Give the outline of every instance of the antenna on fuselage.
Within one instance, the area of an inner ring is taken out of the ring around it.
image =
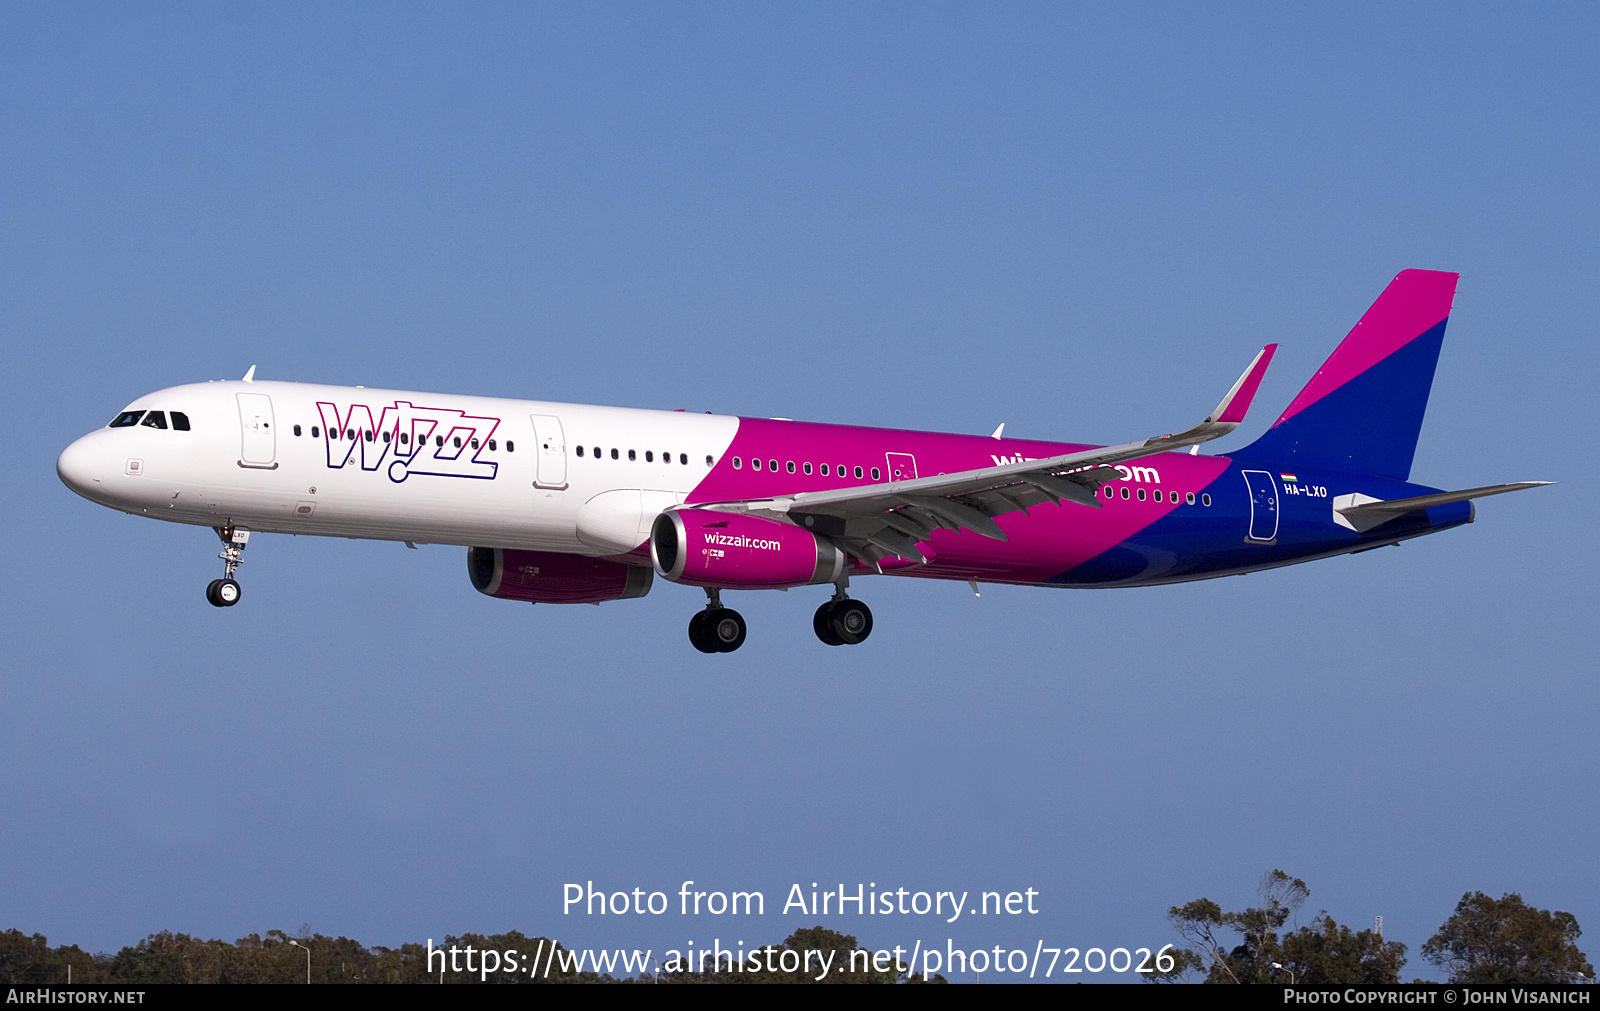
[[[256,367],[254,363],[243,377],[242,381],[248,383],[253,383]]]
[[[991,438],[998,440],[1003,439],[1003,431],[1006,424],[1002,422],[991,435]]]

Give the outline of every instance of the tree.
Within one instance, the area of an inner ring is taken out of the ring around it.
[[[1399,972],[1405,961],[1406,944],[1386,941],[1373,930],[1354,931],[1337,923],[1323,911],[1311,926],[1301,928],[1285,936],[1282,942],[1283,964],[1298,983],[1321,984],[1394,984],[1399,982]]]
[[[1174,968],[1148,977],[1155,982],[1183,981],[1200,972],[1207,983],[1262,983],[1287,981],[1323,983],[1396,983],[1406,948],[1398,942],[1385,942],[1372,931],[1353,932],[1321,912],[1311,926],[1301,927],[1280,939],[1279,932],[1310,895],[1304,882],[1276,869],[1263,875],[1260,885],[1260,905],[1237,912],[1224,912],[1216,902],[1203,898],[1169,910],[1169,920],[1189,947],[1168,951]],[[1238,935],[1238,944],[1225,943],[1223,931]]]
[[[1447,922],[1422,947],[1425,958],[1449,970],[1452,983],[1566,982],[1594,976],[1594,968],[1575,942],[1582,932],[1572,913],[1541,910],[1528,906],[1519,894],[1510,893],[1495,901],[1482,892],[1465,893]]]

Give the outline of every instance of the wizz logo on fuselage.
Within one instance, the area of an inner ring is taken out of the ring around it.
[[[385,467],[390,481],[403,482],[412,474],[493,480],[499,465],[491,460],[479,460],[502,419],[467,415],[459,410],[415,406],[407,401],[383,407],[375,423],[370,405],[352,404],[342,413],[333,402],[317,402],[323,426],[328,468],[343,469],[356,457],[363,471],[376,471]]]

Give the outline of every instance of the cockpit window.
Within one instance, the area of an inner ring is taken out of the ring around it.
[[[170,413],[172,429],[179,431],[191,431],[189,419],[185,413],[174,411]]]
[[[145,412],[141,410],[139,411],[128,411],[120,413],[109,425],[110,428],[130,427],[136,425]]]
[[[150,427],[163,430],[167,428],[165,413],[161,411],[149,411],[141,423],[144,427]]]

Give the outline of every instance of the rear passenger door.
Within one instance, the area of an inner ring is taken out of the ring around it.
[[[1242,474],[1249,487],[1251,512],[1248,539],[1254,542],[1270,542],[1275,540],[1279,525],[1278,492],[1275,480],[1269,472],[1257,470],[1243,470]]]

